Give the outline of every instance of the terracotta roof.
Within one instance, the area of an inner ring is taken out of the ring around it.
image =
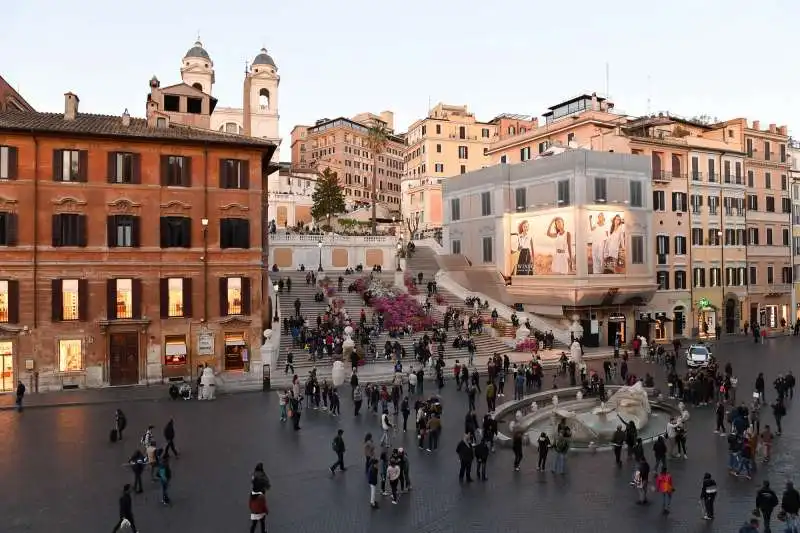
[[[122,125],[122,116],[115,116],[79,113],[74,120],[65,120],[63,114],[53,113],[8,111],[0,112],[0,131],[20,131],[40,133],[68,134],[150,140],[170,140],[194,143],[210,143],[258,147],[274,150],[275,144],[268,140],[245,136],[220,132],[178,124],[170,123],[168,128],[148,127],[146,119],[131,117],[129,126]]]

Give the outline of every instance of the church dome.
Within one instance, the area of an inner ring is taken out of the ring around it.
[[[252,65],[254,66],[263,65],[270,66],[276,69],[278,69],[272,57],[268,54],[266,49],[262,48],[260,52],[253,61]]]
[[[193,47],[189,49],[185,55],[185,58],[201,58],[210,61],[210,57],[207,51],[203,47],[202,42],[198,40],[195,42]]]

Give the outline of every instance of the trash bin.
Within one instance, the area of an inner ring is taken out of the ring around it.
[[[271,369],[270,364],[263,364],[262,391],[271,391]]]

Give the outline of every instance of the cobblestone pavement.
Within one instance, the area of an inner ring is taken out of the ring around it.
[[[353,417],[346,399],[342,416],[336,419],[318,411],[306,411],[299,433],[278,421],[276,393],[253,393],[225,396],[214,402],[141,401],[118,404],[128,415],[130,427],[121,444],[107,443],[116,404],[100,404],[0,412],[0,439],[6,452],[0,456],[0,531],[7,533],[56,531],[67,533],[110,530],[117,517],[117,497],[122,484],[132,479],[124,465],[148,423],[160,429],[171,416],[175,420],[180,458],[173,462],[172,508],[161,507],[157,486],[146,479],[146,493],[135,497],[134,508],[138,525],[146,533],[247,531],[249,476],[255,463],[263,460],[271,478],[269,529],[274,531],[348,533],[372,531],[397,532],[529,531],[547,529],[554,532],[634,532],[645,531],[736,532],[753,507],[755,491],[763,478],[769,477],[777,491],[797,467],[794,458],[800,450],[800,408],[790,405],[785,434],[777,442],[774,461],[749,481],[726,475],[726,441],[714,435],[711,408],[696,409],[689,424],[688,442],[689,460],[671,463],[677,489],[671,515],[662,518],[657,505],[638,507],[629,484],[631,468],[615,469],[610,454],[570,455],[566,477],[535,471],[535,452],[528,448],[521,473],[512,472],[510,451],[501,449],[490,459],[489,482],[458,485],[455,446],[463,425],[466,400],[449,382],[444,391],[444,433],[441,451],[430,454],[416,450],[412,433],[396,435],[396,443],[409,447],[413,491],[402,497],[399,505],[383,505],[375,512],[367,506],[368,495],[360,444],[366,431],[379,432],[377,416]],[[720,345],[716,353],[723,362],[730,361],[740,381],[740,397],[749,395],[757,371],[764,371],[770,383],[778,372],[800,372],[798,342],[786,337],[759,346],[744,342]],[[717,518],[713,524],[702,522],[698,507],[699,481],[704,471],[713,472],[720,486]],[[338,426],[345,430],[347,472],[331,478],[327,468],[334,459],[329,444]],[[656,367],[636,361],[632,370],[640,374]]]

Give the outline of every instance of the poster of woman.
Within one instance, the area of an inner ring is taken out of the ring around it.
[[[588,228],[589,243],[587,243],[588,269],[589,274],[626,274],[626,250],[627,234],[623,214],[610,212],[598,211],[588,214]]]
[[[570,222],[570,212],[556,215],[528,215],[517,220],[512,227],[517,231],[511,235],[511,262],[512,266],[511,275],[523,276],[532,275],[574,275],[576,266],[575,255],[575,244]]]

